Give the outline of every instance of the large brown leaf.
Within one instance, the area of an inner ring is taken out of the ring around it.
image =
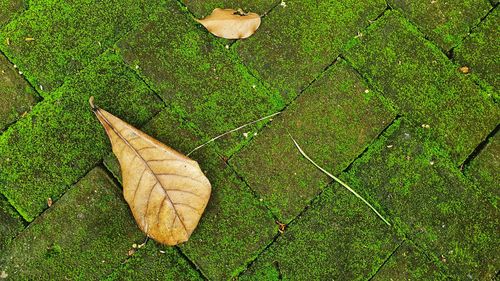
[[[92,97],[89,101],[96,116],[104,127],[111,142],[113,151],[120,163],[123,181],[123,190],[124,196],[140,229],[150,237],[163,244],[174,245],[187,241],[193,231],[196,227],[209,199],[211,191],[211,185],[196,161],[192,160],[149,136],[106,111],[95,106]]]
[[[201,20],[196,20],[200,23],[210,32],[216,36],[228,39],[242,39],[253,35],[260,25],[261,19],[259,15],[254,13],[245,13],[231,9],[224,9],[216,8],[210,15]]]

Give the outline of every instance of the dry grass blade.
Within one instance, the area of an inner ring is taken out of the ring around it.
[[[217,36],[228,39],[242,39],[253,35],[260,25],[261,19],[259,15],[254,13],[245,13],[231,9],[225,9],[215,8],[211,14],[203,19],[197,21],[203,25],[208,31]]]
[[[291,138],[297,148],[302,155],[316,167],[324,173],[333,179],[344,187],[358,198],[361,200],[377,214],[377,216],[381,218],[387,225],[391,226],[391,225],[374,207],[367,201],[355,191],[351,188],[345,183],[324,169],[312,160],[302,149],[294,138],[290,135]]]
[[[201,170],[197,162],[192,160],[149,136],[106,111],[95,106],[92,97],[89,101],[95,114],[105,129],[111,142],[113,151],[119,161],[122,174],[124,196],[140,229],[150,237],[163,244],[174,245],[187,241],[196,227],[207,204],[211,191],[211,185]]]

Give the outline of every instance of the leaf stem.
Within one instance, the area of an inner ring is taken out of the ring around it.
[[[351,188],[345,183],[324,169],[312,160],[302,149],[294,138],[289,133],[290,137],[301,154],[317,168],[330,177],[340,184],[362,201],[376,213],[378,217],[380,217],[388,226],[392,226],[391,225],[374,207],[367,201],[355,191]]]

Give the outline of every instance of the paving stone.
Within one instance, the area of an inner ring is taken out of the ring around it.
[[[240,8],[246,12],[253,12],[262,15],[268,11],[275,5],[281,1],[274,0],[211,0],[181,0],[195,16],[199,18],[202,18],[208,15],[216,8],[231,8],[236,10]]]
[[[143,248],[139,249],[122,265],[104,280],[203,280],[199,273],[192,267],[186,259],[182,257],[175,248],[162,246],[155,243],[150,239]]]
[[[212,145],[201,149],[190,156],[190,157],[198,162],[210,181],[212,186],[211,198],[198,226],[188,241],[180,246],[181,251],[198,266],[205,276],[214,280],[221,280],[230,278],[245,269],[247,264],[272,240],[277,231],[277,227],[270,213],[253,195],[250,190],[234,173],[215,152],[217,148]],[[192,149],[200,141],[193,133],[173,115],[172,111],[164,110],[145,126],[143,130],[155,138],[183,153]],[[113,170],[113,174],[119,174],[115,158],[106,158],[105,165]]]
[[[371,280],[376,281],[416,280],[449,280],[437,267],[433,262],[426,257],[424,253],[417,249],[415,245],[410,241],[405,241],[403,245],[394,253]]]
[[[139,31],[131,34],[118,43],[126,62],[138,70],[159,94],[177,113],[199,128],[206,140],[246,123],[275,112],[283,108],[284,104],[281,98],[277,92],[270,92],[253,77],[238,60],[234,53],[218,43],[217,39],[203,30],[186,12],[182,12],[176,3],[171,3],[165,9],[155,20],[149,23]],[[239,133],[219,142],[227,156],[249,141]]]
[[[286,5],[279,5],[264,19],[259,29],[253,36],[238,43],[236,47],[244,63],[269,85],[279,90],[286,100],[290,101],[330,64],[331,64],[340,53],[347,41],[368,25],[370,20],[373,20],[383,12],[386,7],[385,1],[378,0],[372,1],[357,1],[353,0],[343,1],[318,1],[309,0],[305,1],[285,1]]]
[[[49,209],[34,221],[11,243],[6,251],[1,253],[0,269],[12,280],[97,280],[107,275],[127,257],[127,253],[133,243],[139,243],[144,238],[136,226],[119,189],[101,168],[95,168],[90,172]]]
[[[393,228],[387,225],[367,206],[344,188],[337,183],[325,189],[316,202],[285,230],[284,234],[244,273],[241,280],[366,280],[374,274],[401,242],[396,236]]]
[[[470,164],[465,171],[466,176],[472,180],[477,186],[491,196],[495,207],[500,198],[500,180],[499,176],[500,166],[500,137],[498,133],[490,139],[487,145],[470,163]]]
[[[459,73],[457,66],[452,64],[446,56],[426,40],[422,36],[412,25],[402,18],[398,12],[387,12],[385,16],[381,18],[369,28],[368,33],[353,41],[346,55],[347,59],[367,78],[372,85],[381,90],[386,97],[394,102],[399,108],[399,113],[408,117],[416,123],[427,128],[451,155],[456,165],[460,165],[474,149],[495,127],[500,117],[500,110],[491,97],[472,81],[469,76]]]
[[[446,274],[457,280],[491,280],[500,267],[500,241],[498,237],[500,222],[500,213],[487,199],[484,194],[476,189],[451,162],[446,152],[439,147],[428,130],[412,123],[403,118],[397,122],[353,164],[345,178],[352,188],[358,191],[361,196],[370,196],[382,206],[383,210],[399,231],[408,237],[443,268]]]
[[[134,125],[142,125],[164,106],[141,80],[121,61],[120,57],[111,53],[105,53],[91,65],[67,82],[48,98],[41,102],[29,113],[6,131],[0,138],[0,192],[7,197],[12,204],[27,221],[31,221],[46,208],[48,198],[55,200],[105,156],[110,150],[109,142],[104,131],[90,109],[88,102],[89,96],[94,95],[97,104],[111,111]]]
[[[347,65],[345,61],[340,60],[309,88],[291,105],[267,127],[254,140],[231,159],[230,163],[271,209],[282,222],[289,222],[314,198],[331,179],[318,170],[300,154],[290,138],[289,133],[296,139],[306,153],[321,166],[332,173],[337,174],[347,167],[391,121],[395,115],[377,93],[369,89],[355,71]]]
[[[31,84],[40,88],[43,95],[61,85],[66,77],[80,71],[107,48],[111,46],[123,35],[141,23],[160,7],[162,1],[134,1],[130,0],[122,1],[115,0],[94,2],[84,1],[73,2],[63,1],[31,1],[28,10],[1,29],[0,34],[0,48],[26,75]],[[9,38],[10,44],[6,44],[6,38]]]
[[[498,91],[500,88],[500,83],[498,78],[498,74],[500,71],[500,60],[496,54],[500,53],[500,48],[497,43],[500,35],[500,30],[498,24],[500,20],[500,13],[498,7],[486,17],[486,18],[474,32],[464,40],[462,44],[456,48],[454,52],[456,61],[462,65],[465,65],[471,68],[472,73],[476,73],[478,76],[486,81]]]
[[[0,132],[8,125],[16,121],[21,115],[30,110],[33,105],[37,102],[38,97],[34,90],[30,86],[19,74],[17,69],[14,68],[2,54],[0,54],[0,123]]]
[[[23,221],[21,217],[16,213],[14,209],[7,201],[3,196],[0,196],[0,252],[2,252],[8,244],[24,227]]]
[[[400,11],[411,21],[417,24],[424,34],[425,34],[441,48],[446,51],[459,44],[465,36],[467,36],[471,29],[480,22],[481,18],[485,16],[492,7],[488,0],[435,0],[431,1],[425,0],[415,0],[411,1],[405,0],[389,0],[388,2],[391,7]]]
[[[26,6],[26,5],[25,1],[21,0],[3,0],[1,1],[0,2],[0,27],[7,23],[7,22],[17,14],[24,10]]]

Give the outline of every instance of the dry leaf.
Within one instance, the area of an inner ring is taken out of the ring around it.
[[[211,191],[211,185],[196,161],[192,160],[149,136],[106,111],[94,106],[92,96],[89,101],[96,116],[104,127],[111,142],[113,151],[120,163],[123,181],[123,190],[124,196],[140,229],[150,237],[163,244],[174,245],[187,241],[197,224],[207,204]]]
[[[467,66],[463,66],[459,68],[459,71],[464,74],[466,74],[470,73],[470,68]]]
[[[210,32],[216,36],[228,39],[242,39],[253,35],[260,25],[261,19],[259,15],[255,13],[245,13],[231,9],[225,9],[215,8],[210,15],[201,20],[196,20],[200,23]]]

